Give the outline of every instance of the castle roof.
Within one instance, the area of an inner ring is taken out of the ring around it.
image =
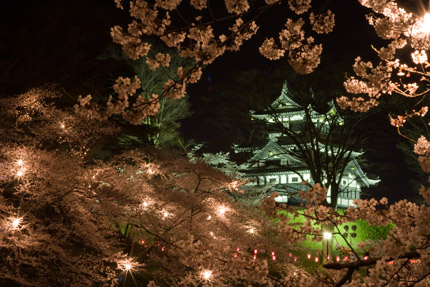
[[[242,172],[248,176],[256,176],[279,175],[290,173],[304,172],[309,173],[309,169],[299,155],[301,153],[294,148],[298,148],[296,143],[293,139],[278,132],[269,132],[269,137],[251,145],[243,146],[234,146],[235,152],[252,152],[252,156],[247,162],[242,165]],[[280,96],[271,104],[269,108],[262,112],[251,111],[252,117],[272,122],[274,117],[283,122],[290,122],[287,128],[294,128],[299,122],[304,120],[305,109],[298,104],[288,96],[289,92],[287,82],[284,82]],[[363,152],[352,151],[350,155],[350,160],[342,176],[352,177],[363,186],[369,187],[379,182],[380,180],[369,179],[360,166],[356,159]],[[343,125],[343,119],[338,114],[335,103],[333,101],[329,103],[330,111],[326,114],[319,114],[309,105],[306,111],[311,113],[312,120],[316,118],[316,123],[334,116],[339,125]],[[334,146],[326,147],[322,139],[312,139],[321,143],[321,147],[328,148],[327,153],[337,152],[339,150]],[[311,143],[306,141],[301,144],[306,145]],[[325,153],[325,149],[322,148],[321,152]],[[293,115],[302,115],[296,117]]]

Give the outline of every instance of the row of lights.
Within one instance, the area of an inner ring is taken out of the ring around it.
[[[128,258],[127,260],[118,262],[120,269],[126,272],[131,272],[134,267],[139,265]],[[10,219],[10,223],[11,227],[15,230],[19,229],[23,219],[22,217],[15,217]],[[21,177],[24,175],[25,169],[23,166],[25,162],[21,159],[17,160],[17,164],[20,168],[18,170],[16,174],[17,177]],[[205,280],[209,280],[212,275],[212,271],[208,270],[204,270],[202,273],[202,278]],[[223,217],[228,210],[227,206],[221,205],[218,209],[219,216]],[[237,189],[237,182],[233,182],[231,185],[231,189]],[[167,218],[170,214],[166,211],[163,211],[163,218]],[[149,203],[145,201],[142,205],[144,208],[148,207]],[[255,232],[255,228],[250,228],[248,232],[253,233]],[[155,172],[151,169],[147,169],[149,174],[153,174]],[[257,248],[254,251],[254,260],[256,259],[257,253]],[[65,129],[65,125],[63,123],[59,125],[63,129]],[[274,261],[276,257],[272,251],[272,257]],[[164,245],[161,249],[163,253],[166,248]],[[212,216],[208,215],[208,220],[210,220]],[[144,241],[141,242],[144,244]]]
[[[23,217],[12,217],[9,219],[9,223],[12,230],[16,230],[20,229],[22,221],[23,221]],[[24,161],[21,159],[20,159],[15,163],[20,167],[16,173],[17,178],[18,177],[22,177],[24,175],[25,169],[23,166],[24,165]]]
[[[119,263],[120,268],[126,272],[131,272],[132,268],[137,264],[130,260],[128,260]],[[23,219],[22,217],[14,217],[10,219],[11,228],[15,230],[19,229]],[[21,167],[17,172],[17,176],[20,177],[24,175],[25,168],[22,168],[24,164],[23,160],[19,159],[16,164]],[[210,280],[212,274],[212,270],[203,270],[201,274],[204,280]],[[218,213],[220,216],[224,216],[227,210],[227,208],[223,205],[218,208]],[[332,233],[328,232],[323,232],[323,239],[328,240],[332,238]],[[256,260],[257,258],[258,250],[254,249],[253,259]],[[272,260],[276,260],[276,256],[274,251],[271,251]],[[164,219],[169,216],[168,212],[164,210],[163,215]],[[250,228],[248,232],[252,234],[255,232],[254,228]],[[147,208],[148,203],[144,201],[143,206]],[[340,258],[338,255],[336,258],[336,262],[340,262]],[[315,257],[315,262],[318,263],[319,261],[319,257]],[[307,254],[307,259],[311,259],[311,254]],[[160,249],[164,252],[166,247],[164,246]],[[348,256],[345,256],[344,261],[348,261]],[[235,259],[239,254],[234,252]],[[362,259],[367,260],[369,256],[366,256]],[[411,260],[411,263],[416,263],[416,260]],[[210,220],[212,216],[208,215],[208,220]],[[297,257],[294,257],[294,261],[297,262]],[[393,265],[393,260],[388,263]],[[64,129],[64,123],[60,127]],[[292,258],[292,252],[288,255]],[[237,250],[239,253],[240,249],[238,247]],[[329,261],[329,254],[327,258]],[[213,235],[212,231],[210,235]],[[144,241],[141,242],[144,244]]]

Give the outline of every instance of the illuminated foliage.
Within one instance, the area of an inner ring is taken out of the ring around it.
[[[151,47],[141,39],[147,36],[159,37],[170,47],[175,47],[181,56],[194,59],[197,64],[191,69],[179,69],[166,81],[161,95],[134,96],[141,85],[139,79],[119,78],[113,88],[118,96],[109,99],[105,110],[91,102],[91,96],[80,97],[74,111],[55,107],[56,90],[36,89],[12,99],[3,100],[0,106],[3,122],[0,128],[0,223],[1,281],[10,286],[98,286],[115,285],[121,280],[134,279],[137,272],[147,272],[152,280],[147,286],[353,286],[430,286],[430,229],[427,221],[430,216],[430,189],[424,186],[419,190],[426,204],[418,205],[403,200],[388,206],[388,199],[360,201],[341,214],[323,204],[327,190],[318,183],[300,195],[308,200],[304,213],[307,222],[297,226],[288,224],[288,218],[276,212],[277,207],[272,195],[262,203],[266,214],[279,218],[279,229],[275,230],[270,222],[236,203],[229,194],[236,192],[237,179],[216,171],[200,160],[193,162],[177,154],[149,151],[127,151],[103,162],[89,158],[88,152],[99,135],[113,135],[118,131],[106,120],[109,116],[119,114],[133,124],[158,112],[160,97],[176,99],[185,96],[185,85],[199,80],[202,66],[210,64],[226,51],[236,51],[259,30],[254,17],[244,17],[250,12],[263,13],[273,6],[286,5],[299,17],[308,13],[315,33],[329,32],[333,27],[334,16],[330,13],[315,15],[310,13],[311,1],[266,0],[261,6],[250,7],[258,2],[243,0],[225,0],[226,20],[230,20],[227,34],[216,34],[212,24],[216,17],[209,13],[192,18],[183,29],[173,30],[171,14],[189,2],[181,1],[156,0],[154,5],[142,0],[131,1],[129,12],[134,19],[125,32],[121,27],[114,27],[111,32],[114,39],[132,59],[147,56]],[[362,4],[372,9],[376,16],[368,18],[380,37],[391,40],[389,46],[377,50],[381,62],[377,65],[357,59],[354,69],[359,79],[351,78],[345,84],[348,92],[368,95],[357,99],[339,98],[338,105],[358,111],[364,111],[376,105],[381,95],[395,92],[408,97],[417,97],[427,93],[428,67],[427,51],[429,47],[427,17],[411,15],[389,0],[368,1],[360,0]],[[364,242],[352,250],[350,260],[328,262],[322,271],[309,272],[294,265],[287,252],[289,245],[311,236],[316,240],[322,240],[324,231],[313,226],[312,221],[332,225],[336,232],[343,223],[363,219],[374,225],[396,224],[388,237],[378,242]],[[264,41],[260,50],[268,58],[276,59],[288,54],[290,64],[300,73],[309,73],[318,65],[322,47],[303,31],[304,18],[288,19],[279,36],[279,45],[271,38]],[[430,142],[422,136],[414,147],[423,170],[430,171]],[[169,66],[170,57],[164,53],[145,60],[153,70]],[[411,64],[396,59],[396,51],[404,48],[406,43],[412,48]],[[191,0],[190,5],[199,13],[209,8],[210,1]],[[427,112],[424,108],[411,114],[421,116]],[[399,127],[407,116],[393,121]],[[278,272],[269,272],[277,267]]]
[[[175,152],[164,152],[149,149],[145,151],[126,151],[105,161],[99,161],[89,156],[98,135],[118,133],[110,122],[86,119],[71,109],[58,109],[49,96],[56,91],[41,87],[19,96],[2,100],[2,117],[5,123],[1,134],[0,163],[0,250],[3,259],[0,280],[11,286],[104,286],[130,280],[137,280],[139,273],[148,273],[154,284],[173,286],[188,284],[196,286],[202,281],[241,282],[248,284],[270,284],[267,260],[253,261],[251,249],[275,250],[281,257],[283,253],[276,245],[286,239],[277,238],[270,242],[264,239],[266,234],[273,234],[276,229],[255,211],[242,208],[233,198],[238,191],[238,179],[214,169],[198,158],[191,161],[186,157]],[[259,273],[247,268],[250,264],[260,269]],[[241,255],[236,258],[232,255],[236,252]],[[235,267],[240,273],[231,272]]]

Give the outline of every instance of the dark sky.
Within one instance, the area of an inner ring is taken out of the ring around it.
[[[102,60],[101,57],[112,43],[109,33],[111,26],[118,24],[127,24],[128,19],[126,13],[116,8],[112,0],[16,0],[3,3],[0,13],[0,96],[11,96],[50,82],[59,84],[69,95],[72,102],[79,94],[108,95],[115,77],[128,72],[127,66],[118,62]],[[214,148],[226,148],[231,145],[230,138],[214,124],[222,110],[231,116],[235,112],[225,106],[237,105],[225,95],[223,100],[219,100],[221,90],[232,89],[240,74],[253,69],[261,72],[260,81],[271,86],[266,89],[268,95],[259,94],[254,97],[273,97],[280,92],[281,81],[275,82],[287,67],[285,63],[268,61],[258,54],[257,47],[268,34],[277,35],[285,22],[285,17],[282,11],[273,11],[264,16],[260,33],[237,53],[228,53],[205,70],[202,80],[188,91],[193,104],[194,116],[184,122],[184,133],[190,138],[208,142]],[[325,37],[324,57],[315,77],[332,75],[330,90],[335,84],[340,90],[345,72],[350,75],[354,58],[359,55],[369,59],[375,58],[370,45],[381,45],[372,28],[367,25],[364,15],[367,11],[354,0],[336,0],[332,1],[313,1],[317,3],[330,3],[328,7],[336,13],[336,25],[334,33]],[[393,198],[398,199],[407,196],[406,190],[411,190],[405,178],[411,175],[406,168],[394,145],[397,140],[395,132],[388,124],[387,115],[383,114],[377,119],[381,121],[379,135],[369,140],[369,159],[378,170],[374,173],[380,174],[383,181],[379,188],[381,195],[391,194]],[[384,152],[376,151],[385,144]],[[406,4],[415,5],[413,1],[405,1]],[[391,144],[386,146],[388,138]],[[257,99],[246,99],[251,102]]]

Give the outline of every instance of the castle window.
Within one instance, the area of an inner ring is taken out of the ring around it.
[[[291,181],[292,183],[296,183],[299,182],[299,177],[295,176],[293,177],[291,177]]]

